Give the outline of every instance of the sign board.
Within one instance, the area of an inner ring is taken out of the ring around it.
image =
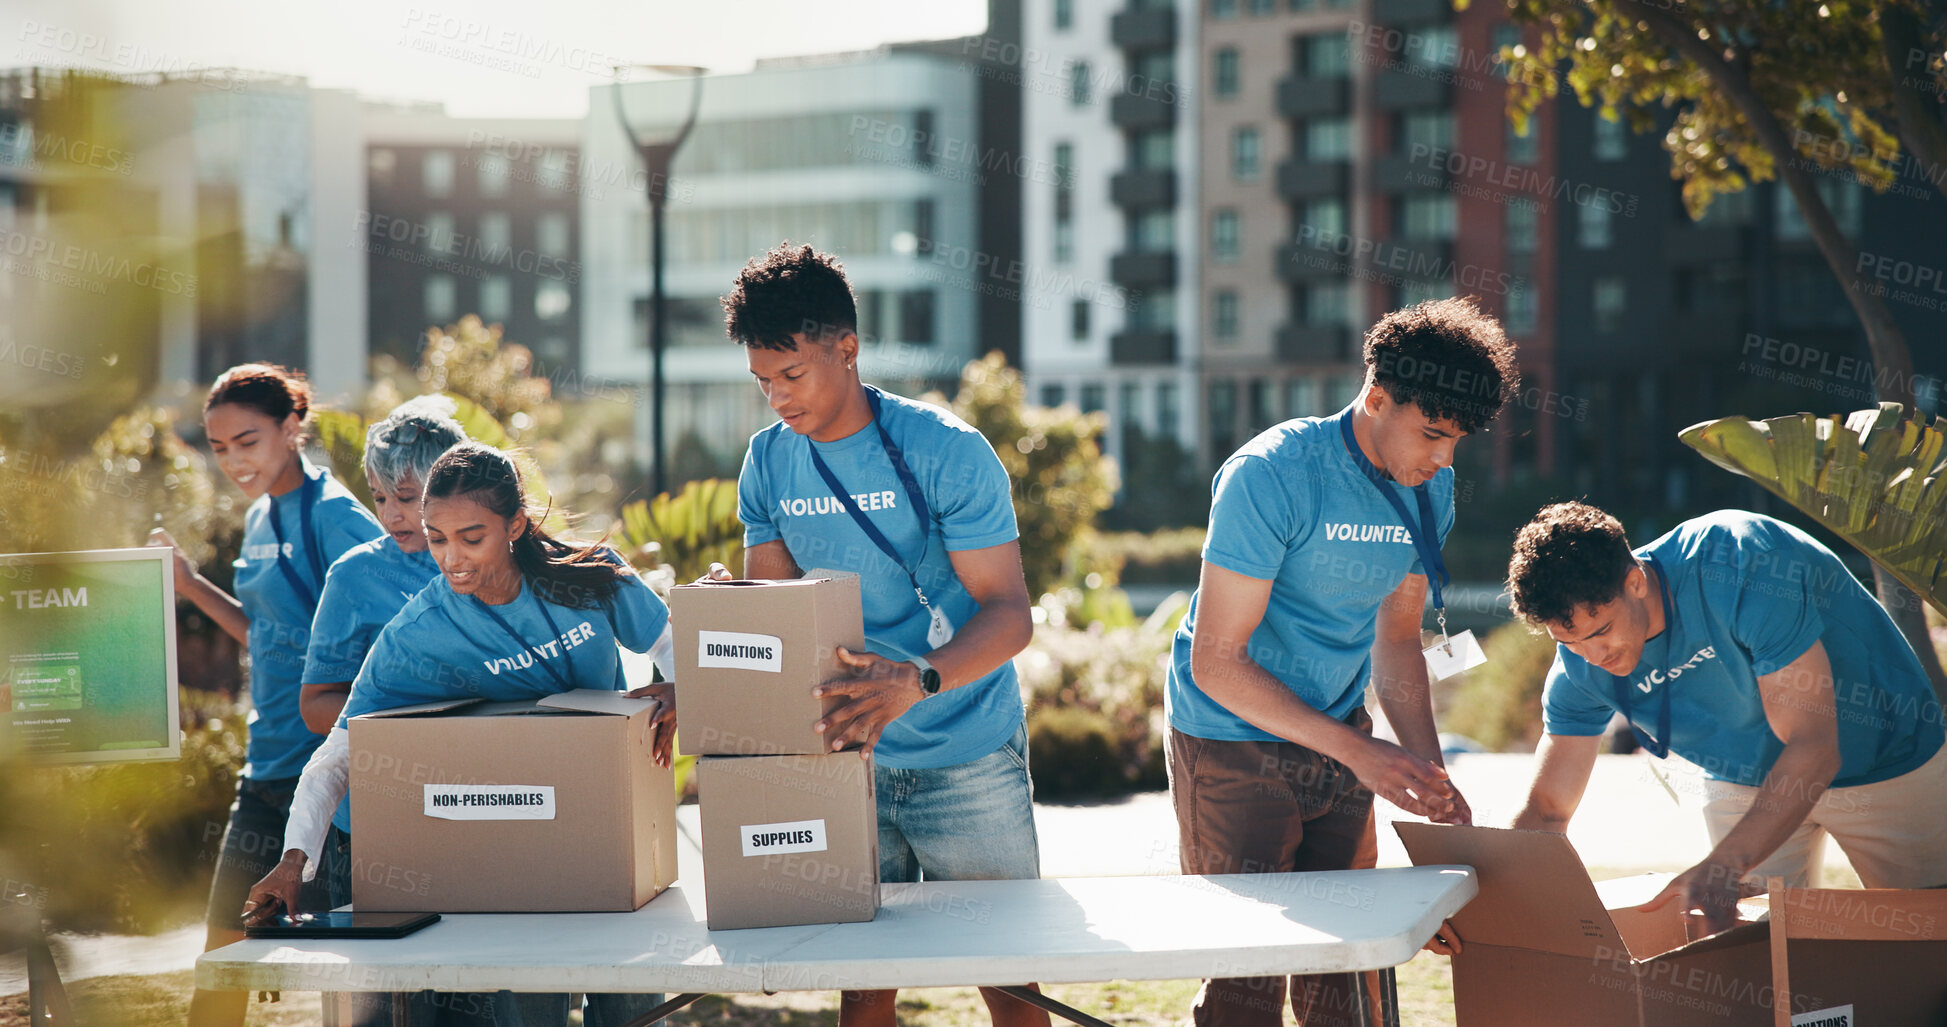
[[[0,555],[0,716],[0,753],[41,762],[122,762],[177,759],[181,748],[178,707],[174,584],[171,549],[147,547],[64,553]]]

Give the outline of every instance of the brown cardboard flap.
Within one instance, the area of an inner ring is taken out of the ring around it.
[[[1773,920],[1787,923],[1786,936],[1792,938],[1903,941],[1947,940],[1947,888],[1918,890],[1868,889],[1785,889],[1772,896]]]
[[[1696,956],[1755,942],[1769,942],[1769,922],[1752,923],[1741,923],[1725,930],[1682,945],[1657,956],[1653,954],[1643,954],[1658,959]]]
[[[562,710],[630,716],[646,711],[658,705],[658,700],[650,697],[630,698],[619,692],[608,690],[579,689],[543,697],[536,702],[538,706]]]
[[[468,697],[417,704],[366,713],[352,719],[381,719],[434,714],[448,712],[470,706],[484,704],[486,700],[474,697]]]
[[[1393,825],[1415,865],[1460,864],[1475,868],[1480,893],[1451,919],[1464,945],[1470,942],[1594,958],[1628,951],[1577,854],[1564,835],[1548,832],[1397,822]]]

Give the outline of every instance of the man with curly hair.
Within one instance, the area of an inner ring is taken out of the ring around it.
[[[816,724],[834,751],[856,743],[874,760],[882,881],[1038,879],[1039,862],[1028,772],[1024,708],[1012,659],[1031,639],[1031,605],[1023,575],[1009,479],[992,447],[974,428],[945,409],[881,391],[861,381],[855,301],[838,261],[807,246],[782,245],[747,263],[724,302],[727,334],[746,348],[749,371],[780,421],[754,434],[739,477],[739,515],[745,526],[745,571],[750,578],[796,578],[808,567],[855,571],[860,578],[867,651],[838,650],[853,676],[820,684],[814,694],[841,696],[845,702]],[[895,992],[844,992],[839,1013],[842,1027],[895,1027]],[[996,1027],[1048,1027],[1048,1014],[1000,991],[981,989]]]
[[[1470,823],[1471,811],[1444,771],[1432,717],[1420,632],[1428,592],[1446,584],[1438,549],[1454,522],[1452,456],[1460,439],[1485,429],[1519,384],[1513,350],[1497,322],[1467,300],[1428,301],[1388,314],[1366,334],[1366,381],[1359,397],[1335,416],[1293,419],[1268,429],[1234,453],[1217,473],[1199,586],[1175,637],[1167,679],[1168,767],[1184,874],[1334,870],[1375,866],[1376,844],[1371,804],[1375,791],[1406,811],[1448,823]],[[1197,1027],[1279,1027],[1288,984],[1284,977],[1206,981],[1192,1012]],[[1299,1024],[1360,1023],[1363,1000],[1355,974],[1291,978],[1290,1001]],[[1364,703],[1369,681],[1401,744],[1375,739]]]
[[[1762,891],[1767,876],[1816,885],[1827,833],[1837,839],[1867,888],[1947,885],[1947,762],[1940,705],[1914,652],[1884,610],[1829,549],[1794,527],[1762,515],[1728,509],[1684,522],[1648,545],[1632,550],[1617,519],[1586,503],[1545,506],[1517,535],[1507,581],[1515,613],[1559,643],[1543,697],[1545,736],[1538,749],[1536,778],[1514,827],[1564,832],[1587,786],[1602,735],[1615,713],[1623,714],[1645,748],[1658,757],[1674,751],[1706,772],[1704,814],[1713,849],[1643,908],[1656,909],[1676,898],[1706,933],[1730,927],[1741,889]]]

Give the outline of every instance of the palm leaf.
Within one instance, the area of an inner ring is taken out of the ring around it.
[[[650,567],[667,564],[675,568],[678,582],[691,580],[707,571],[711,562],[722,562],[735,575],[741,573],[743,527],[738,517],[737,483],[719,478],[688,482],[675,496],[665,493],[650,500],[637,500],[621,510],[622,536],[636,565]]]
[[[1804,413],[1756,421],[1734,417],[1699,423],[1679,432],[1679,439],[1722,468],[1748,477],[1845,539],[1937,609],[1947,615],[1947,461],[1947,421],[1937,418],[1929,425],[1904,416],[1900,404],[1882,403],[1875,409],[1823,416]]]
[[[374,506],[363,464],[367,424],[362,416],[351,411],[321,409],[314,412],[314,427],[316,439],[329,458],[334,476],[370,510]]]

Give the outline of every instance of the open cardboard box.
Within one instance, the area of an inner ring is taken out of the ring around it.
[[[1594,885],[1568,839],[1556,833],[1399,822],[1394,825],[1415,865],[1460,864],[1475,868],[1480,894],[1451,918],[1463,949],[1452,961],[1457,1027],[1551,1027],[1565,1023],[1596,1027],[1773,1027],[1773,1008],[1768,924],[1750,921],[1703,939],[1688,942],[1677,902],[1649,914],[1633,908],[1652,898],[1668,878],[1657,874]]]
[[[1786,889],[1772,883],[1771,952],[1776,991],[1790,998],[1776,1015],[1775,1027],[1882,1027],[1947,1024],[1947,889],[1909,890],[1875,889]]]

